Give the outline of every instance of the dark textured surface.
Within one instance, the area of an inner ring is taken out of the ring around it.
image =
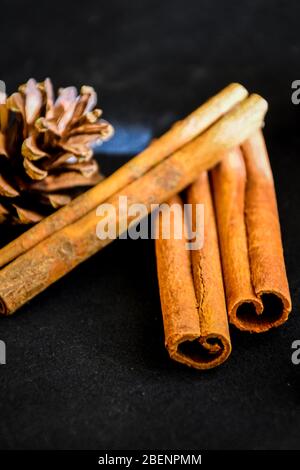
[[[291,342],[300,338],[299,296],[300,285],[299,198],[300,107],[291,104],[291,81],[300,78],[299,2],[269,1],[130,1],[41,2],[1,1],[0,37],[1,41],[1,79],[5,80],[9,91],[32,75],[40,80],[49,74],[58,85],[89,83],[97,88],[106,117],[124,128],[144,129],[147,136],[160,134],[170,123],[194,109],[200,102],[232,80],[240,82],[265,96],[270,104],[266,132],[277,190],[287,266],[294,305],[293,313],[288,324],[278,330],[258,336],[232,331],[233,354],[223,367],[202,374],[171,362],[164,348],[161,316],[155,269],[153,246],[150,241],[117,241],[38,297],[12,318],[1,319],[0,338],[7,342],[7,364],[0,367],[0,448],[147,449],[236,448],[300,448],[300,367],[291,364]],[[105,170],[110,171],[127,158],[105,157]]]

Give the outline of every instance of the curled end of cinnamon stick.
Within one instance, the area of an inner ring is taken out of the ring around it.
[[[276,291],[262,291],[257,293],[257,297],[237,302],[233,307],[230,313],[230,319],[233,324],[240,329],[246,331],[258,333],[267,331],[272,328],[280,325],[287,321],[291,308],[291,303],[290,298],[286,297],[282,292]]]
[[[200,337],[189,335],[173,337],[168,339],[168,343],[166,345],[168,351],[171,358],[188,366],[203,370],[216,367],[226,361],[231,352],[231,345],[227,338],[219,334],[210,334],[204,337]]]

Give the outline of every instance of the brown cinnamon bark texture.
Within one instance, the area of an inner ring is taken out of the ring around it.
[[[204,221],[204,242],[201,248],[189,251],[186,246],[185,239],[175,239],[174,234],[168,239],[163,238],[163,224],[167,219],[163,219],[163,209],[157,220],[156,259],[165,335],[165,343],[171,358],[177,361],[199,369],[208,369],[219,365],[225,361],[231,352],[231,347],[220,260],[214,212],[207,173],[203,172],[199,178],[187,191],[187,202],[192,205],[192,220],[185,223],[192,223],[194,233],[196,229],[196,204],[203,204],[205,216]],[[185,221],[181,218],[183,203],[177,195],[169,201],[170,206],[180,214],[177,219],[183,225]]]
[[[129,205],[133,203],[145,204],[148,212],[154,209],[152,205],[162,203],[192,183],[202,171],[213,167],[229,149],[240,144],[262,125],[267,108],[267,102],[258,95],[254,94],[239,104],[201,135],[166,159],[107,201],[115,208],[117,217],[116,221],[117,229],[121,226],[124,232],[132,220],[128,216],[125,221],[118,218],[119,196],[127,196]],[[2,313],[8,314],[12,313],[25,303],[71,270],[80,263],[111,242],[112,239],[99,239],[96,235],[96,228],[101,219],[94,210],[76,222],[62,229],[19,257],[0,272],[0,309]]]
[[[64,227],[76,221],[110,197],[144,174],[175,151],[193,139],[211,125],[235,105],[247,97],[248,91],[240,84],[232,83],[206,102],[183,120],[176,123],[171,129],[158,139],[154,141],[150,146],[137,156],[119,169],[115,173],[62,208],[30,229],[18,238],[10,243],[0,250],[0,267],[2,267],[43,240]]]
[[[253,332],[264,332],[285,322],[291,310],[291,302],[284,261],[275,191],[272,173],[262,131],[257,131],[243,143],[242,147],[231,150],[217,167],[212,171],[216,211],[228,312],[230,322],[242,330]]]

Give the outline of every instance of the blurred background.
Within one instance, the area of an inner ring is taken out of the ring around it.
[[[290,321],[281,329],[260,336],[244,335],[232,330],[233,353],[229,361],[218,369],[200,374],[170,361],[164,348],[163,332],[152,243],[148,241],[117,241],[45,292],[12,318],[1,319],[0,338],[7,343],[7,365],[0,368],[0,448],[172,449],[231,448],[299,448],[300,404],[300,368],[291,364],[291,342],[300,338],[299,303],[300,277],[299,216],[299,108],[291,103],[292,81],[300,78],[299,2],[278,0],[245,1],[187,0],[132,0],[45,2],[2,0],[0,26],[1,51],[0,78],[5,81],[9,94],[30,77],[42,80],[47,76],[52,77],[55,87],[87,84],[95,87],[106,118],[116,126],[116,138],[104,146],[99,157],[104,172],[108,174],[144,147],[154,137],[159,135],[178,119],[188,114],[206,99],[233,80],[266,97],[270,105],[265,131],[276,184],[287,266],[294,306]]]
[[[249,90],[261,92],[270,101],[271,111],[267,122],[277,131],[284,126],[291,126],[296,109],[290,105],[291,81],[297,78],[299,59],[298,11],[297,2],[271,1],[206,1],[188,0],[184,4],[177,0],[148,0],[132,1],[122,0],[74,2],[54,1],[45,4],[32,1],[2,0],[1,5],[1,29],[0,34],[2,47],[1,78],[7,83],[8,91],[13,91],[19,83],[32,76],[40,80],[49,75],[57,86],[92,84],[99,93],[100,103],[109,119],[148,128],[155,134],[159,133],[178,117],[183,116],[209,96],[231,81],[241,81]],[[286,120],[279,119],[284,112]]]

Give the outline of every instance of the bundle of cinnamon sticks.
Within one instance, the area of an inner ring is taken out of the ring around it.
[[[199,369],[211,368],[225,361],[231,352],[231,344],[229,332],[229,322],[244,331],[260,333],[280,325],[286,321],[291,310],[291,302],[284,261],[274,185],[262,130],[258,130],[240,145],[225,153],[221,162],[208,174],[204,171],[188,189],[184,198],[195,207],[199,203],[204,204],[205,210],[204,239],[203,247],[189,253],[181,242],[173,237],[169,240],[162,237],[163,223],[160,224],[160,230],[156,245],[157,266],[167,348],[171,357],[178,361]],[[169,204],[182,204],[182,200],[176,201],[172,198]]]
[[[184,238],[179,240],[172,236],[167,239],[163,238],[162,212],[157,220],[156,252],[158,276],[167,348],[172,358],[191,366],[202,369],[213,367],[223,362],[231,352],[228,321],[243,330],[257,332],[265,331],[286,321],[291,309],[291,303],[285,270],[273,179],[261,129],[267,109],[267,102],[257,94],[248,95],[247,89],[238,84],[231,84],[173,127],[141,153],[99,184],[32,228],[0,250],[0,313],[7,315],[13,313],[33,297],[112,241],[95,235],[99,217],[95,209],[105,202],[118,209],[120,196],[126,196],[131,203],[144,204],[150,214],[154,205],[167,201],[176,208],[180,208],[186,199],[193,209],[199,203],[205,204],[204,246],[191,252],[186,250]],[[124,232],[133,221],[137,224],[138,218],[127,215],[124,221],[119,217],[116,222],[120,233]],[[188,187],[183,199],[178,194]],[[190,223],[193,227],[193,216]]]

